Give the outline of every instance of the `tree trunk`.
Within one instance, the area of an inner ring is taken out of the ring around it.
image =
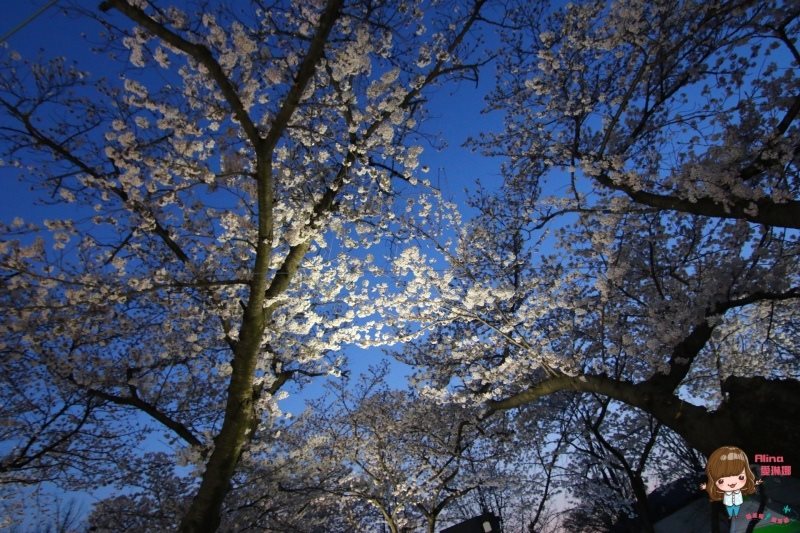
[[[800,427],[797,422],[800,418],[800,383],[793,380],[769,380],[760,377],[748,378],[730,377],[723,384],[723,391],[728,396],[716,411],[709,412],[695,406],[688,412],[674,401],[663,402],[663,408],[656,408],[654,415],[686,439],[689,444],[708,455],[721,446],[736,446],[744,450],[752,463],[757,453],[782,457],[786,465],[800,465]],[[793,468],[791,476],[800,477],[800,470]]]
[[[426,527],[426,532],[429,533],[435,533],[436,519],[436,517],[429,517],[427,518]]]
[[[800,383],[793,380],[770,380],[760,377],[748,378],[730,377],[723,383],[723,391],[728,396],[716,411],[708,412],[703,408],[681,401],[672,394],[645,396],[644,401],[630,404],[648,410],[659,420],[685,438],[690,445],[708,455],[721,446],[736,446],[744,450],[752,463],[757,453],[783,457],[786,465],[800,465],[800,426],[797,422],[800,418]],[[794,467],[791,476],[800,477],[800,469]]]
[[[639,519],[640,531],[647,533],[654,533],[653,523],[648,502],[646,488],[640,476],[638,475],[634,475],[629,477],[636,500],[636,508]]]
[[[800,477],[800,410],[800,382],[792,380],[769,380],[760,377],[748,378],[730,377],[723,385],[723,392],[728,393],[728,399],[714,415],[726,421],[726,443],[738,446],[747,452],[752,463],[756,453],[783,457],[785,465],[794,465],[791,476]]]
[[[263,315],[260,310],[251,314],[245,312],[245,325],[242,329],[243,336],[239,342],[232,363],[233,369],[228,390],[224,421],[221,429],[215,440],[215,447],[207,463],[200,487],[180,525],[180,532],[185,533],[212,532],[217,530],[220,524],[222,503],[230,488],[230,482],[247,439],[247,432],[252,426],[254,414],[253,397],[253,381],[263,325]]]

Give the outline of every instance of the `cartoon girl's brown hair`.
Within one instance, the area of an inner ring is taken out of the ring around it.
[[[714,451],[709,458],[706,468],[707,479],[706,490],[711,501],[721,501],[724,496],[724,492],[718,488],[717,482],[720,478],[740,475],[743,471],[746,478],[745,486],[741,490],[742,494],[748,495],[755,493],[755,478],[750,468],[748,458],[744,451],[736,447],[730,446],[723,446]]]

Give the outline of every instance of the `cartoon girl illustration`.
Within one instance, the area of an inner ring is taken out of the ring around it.
[[[762,480],[756,480],[750,468],[748,458],[744,451],[736,447],[730,446],[723,446],[714,451],[710,456],[707,463],[706,472],[708,481],[700,485],[701,490],[706,490],[711,501],[722,501],[726,507],[729,518],[734,519],[739,513],[740,507],[743,501],[743,495],[749,495],[754,493],[757,485],[761,484]]]

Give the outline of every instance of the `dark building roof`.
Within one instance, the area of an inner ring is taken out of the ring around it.
[[[439,533],[502,533],[500,519],[492,513],[485,513],[483,514],[442,530]]]
[[[684,477],[660,486],[650,493],[647,498],[652,521],[657,522],[705,495],[699,488],[702,477],[701,475]],[[620,533],[639,529],[639,517],[631,518],[622,515],[611,529],[609,533]]]

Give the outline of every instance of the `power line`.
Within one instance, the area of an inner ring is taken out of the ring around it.
[[[6,42],[10,37],[30,23],[34,20],[49,8],[56,4],[59,0],[50,0],[48,3],[41,7],[34,13],[15,27],[9,31],[4,35],[0,39],[0,43]]]

